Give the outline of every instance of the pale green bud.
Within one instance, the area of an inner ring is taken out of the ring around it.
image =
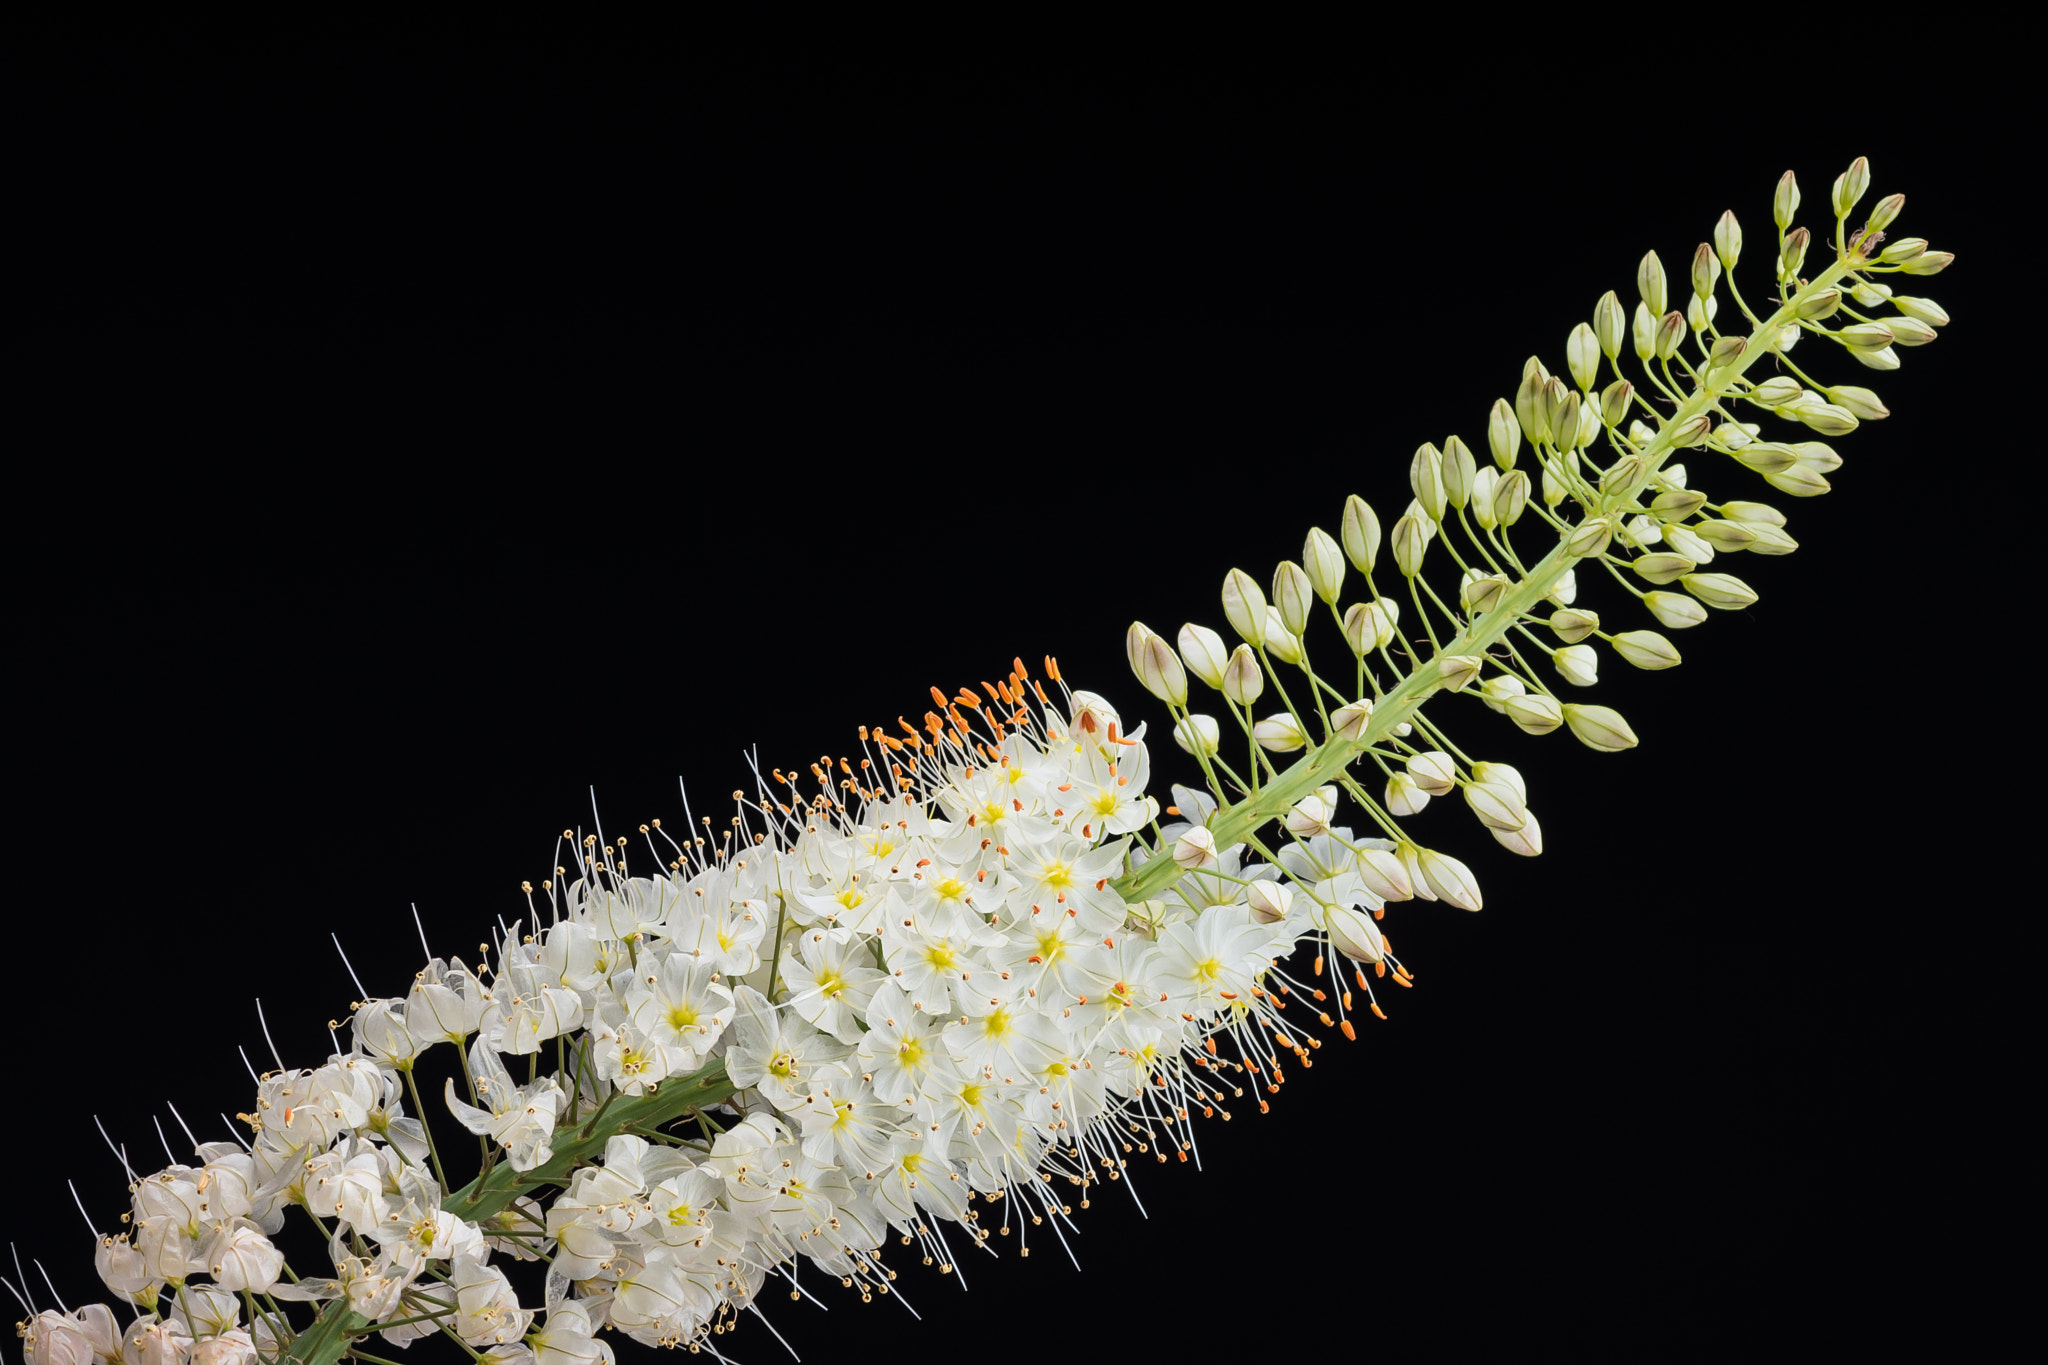
[[[1575,568],[1567,568],[1559,576],[1546,599],[1556,607],[1562,609],[1570,606],[1575,602],[1577,581]]]
[[[1793,496],[1805,497],[1818,496],[1831,491],[1831,483],[1819,472],[1800,464],[1795,464],[1786,469],[1765,474],[1766,481],[1776,488]]]
[[[1298,636],[1305,628],[1316,595],[1307,571],[1292,561],[1282,561],[1276,568],[1272,586],[1272,604],[1288,632]]]
[[[1353,742],[1363,741],[1374,705],[1370,699],[1360,699],[1344,706],[1331,713],[1331,723],[1336,737]]]
[[[1273,924],[1285,919],[1291,907],[1294,890],[1283,882],[1261,880],[1252,882],[1246,889],[1247,904],[1253,919],[1262,924]]]
[[[1779,526],[1786,525],[1786,519],[1782,512],[1770,505],[1746,501],[1733,501],[1721,505],[1719,510],[1728,518],[1746,523]]]
[[[1529,478],[1523,470],[1515,469],[1502,476],[1493,496],[1493,512],[1496,522],[1502,527],[1511,527],[1518,522],[1526,507],[1531,486]]]
[[[1438,687],[1445,692],[1458,692],[1463,690],[1478,677],[1484,663],[1483,657],[1476,655],[1439,655],[1435,661],[1439,665]]]
[[[1488,421],[1488,443],[1493,460],[1501,471],[1514,469],[1522,439],[1522,428],[1514,408],[1505,399],[1497,399],[1490,410]]]
[[[1303,564],[1316,595],[1333,607],[1340,593],[1346,569],[1343,553],[1336,541],[1320,528],[1311,528],[1306,538],[1303,553]]]
[[[1562,708],[1564,721],[1575,736],[1588,746],[1603,752],[1617,752],[1635,747],[1639,741],[1622,716],[1611,708],[1595,705],[1565,704]]]
[[[1782,230],[1790,228],[1800,202],[1800,196],[1794,173],[1789,170],[1782,174],[1774,193],[1773,212],[1775,225]]]
[[[1668,302],[1665,273],[1658,257],[1654,250],[1647,253],[1639,263],[1637,281],[1639,294],[1644,304],[1653,315],[1662,316],[1667,310]]]
[[[1716,253],[1722,266],[1731,271],[1736,267],[1742,244],[1741,227],[1730,209],[1722,214],[1717,223],[1713,234]]]
[[[1719,551],[1732,552],[1745,550],[1756,541],[1755,529],[1735,521],[1709,519],[1699,523],[1695,529],[1699,537]]]
[[[1133,622],[1127,633],[1127,658],[1134,673],[1149,693],[1173,706],[1185,705],[1187,698],[1186,678],[1180,661],[1166,641],[1140,622]]]
[[[1263,693],[1264,675],[1256,657],[1248,645],[1240,644],[1232,651],[1223,675],[1221,690],[1228,699],[1240,705],[1251,705]]]
[[[1468,504],[1476,471],[1476,462],[1468,446],[1456,434],[1447,438],[1441,457],[1441,474],[1446,500],[1450,507],[1464,509]]]
[[[1613,523],[1609,518],[1599,517],[1586,520],[1573,530],[1566,540],[1566,553],[1578,558],[1587,558],[1604,552],[1610,542],[1613,531]]]
[[[1787,446],[1772,442],[1756,442],[1734,453],[1733,458],[1742,465],[1766,476],[1797,464],[1797,453]]]
[[[1867,368],[1883,372],[1893,371],[1899,368],[1900,360],[1896,350],[1892,347],[1888,346],[1877,350],[1868,350],[1845,348],[1848,355]]]
[[[1570,494],[1570,485],[1565,473],[1566,469],[1575,474],[1579,463],[1575,451],[1566,451],[1563,457],[1563,469],[1556,460],[1545,461],[1542,473],[1542,498],[1547,506],[1556,507]]]
[[[1570,392],[1550,415],[1551,441],[1561,449],[1579,446],[1578,438],[1581,416],[1581,402],[1579,393]]]
[[[1757,594],[1738,578],[1723,573],[1689,573],[1682,576],[1683,586],[1708,606],[1723,610],[1737,610],[1745,608],[1757,601]]]
[[[1358,603],[1347,609],[1342,620],[1342,630],[1355,655],[1360,655],[1380,648],[1391,642],[1395,635],[1399,609],[1399,603],[1384,600],[1371,603]]]
[[[1831,472],[1841,466],[1843,460],[1829,445],[1820,441],[1805,441],[1790,444],[1800,465],[1820,473]]]
[[[1735,335],[1728,335],[1717,339],[1710,348],[1708,360],[1709,369],[1717,368],[1735,363],[1742,355],[1746,349],[1747,343],[1745,338]]]
[[[1644,595],[1642,601],[1659,623],[1668,629],[1683,629],[1702,623],[1707,617],[1707,609],[1691,597],[1662,591],[1652,591]]]
[[[1548,380],[1532,372],[1526,376],[1516,392],[1514,413],[1522,433],[1532,442],[1548,441],[1549,435],[1545,391]]]
[[[1369,577],[1381,542],[1381,529],[1377,516],[1366,502],[1358,495],[1351,495],[1347,500],[1340,528],[1341,542],[1347,556],[1354,566]]]
[[[1209,715],[1195,714],[1175,724],[1173,734],[1176,744],[1186,752],[1203,757],[1216,755],[1220,746],[1220,728],[1215,718]]]
[[[1499,473],[1492,465],[1478,469],[1474,477],[1471,491],[1470,504],[1474,518],[1483,529],[1492,529],[1498,524],[1492,503],[1499,483]]]
[[[1277,608],[1269,606],[1267,610],[1266,628],[1263,646],[1268,653],[1288,664],[1298,666],[1303,663],[1305,652],[1299,638],[1287,629],[1286,624]]]
[[[1691,516],[1705,504],[1707,495],[1696,490],[1676,489],[1660,493],[1653,499],[1650,508],[1662,521],[1681,521]]]
[[[1589,399],[1580,404],[1576,430],[1572,443],[1574,448],[1580,450],[1585,450],[1604,429]]]
[[[1874,308],[1890,299],[1892,292],[1889,286],[1878,282],[1856,279],[1849,289],[1849,296],[1861,307]]]
[[[1618,427],[1631,409],[1634,392],[1632,382],[1619,378],[1602,391],[1600,401],[1601,422],[1608,428]]]
[[[1944,326],[1950,322],[1950,316],[1933,301],[1927,298],[1899,295],[1895,295],[1889,300],[1902,314],[1937,327]]]
[[[1291,715],[1278,714],[1254,725],[1254,739],[1262,747],[1272,752],[1281,753],[1294,752],[1306,747],[1308,740],[1300,726]]]
[[[1599,615],[1589,610],[1567,608],[1552,612],[1547,624],[1565,644],[1578,644],[1596,629],[1599,623]]]
[[[1893,194],[1879,201],[1873,208],[1865,224],[1865,231],[1880,231],[1889,226],[1896,219],[1903,208],[1906,197],[1902,194]]]
[[[1430,849],[1416,849],[1416,864],[1423,880],[1436,899],[1458,908],[1476,912],[1483,907],[1483,898],[1477,881],[1467,866],[1457,859]]]
[[[1689,297],[1685,313],[1686,321],[1691,330],[1697,332],[1702,330],[1718,315],[1718,300],[1709,296],[1704,302],[1697,296]]]
[[[1713,547],[1687,527],[1667,523],[1662,528],[1664,544],[1670,552],[1698,563],[1710,562],[1714,555]]]
[[[1405,818],[1416,814],[1426,807],[1430,798],[1428,793],[1422,790],[1413,777],[1405,772],[1396,772],[1390,775],[1384,789],[1382,803],[1390,813],[1398,818]]]
[[[1617,634],[1610,642],[1618,654],[1635,667],[1646,670],[1660,670],[1678,665],[1681,661],[1679,653],[1667,638],[1657,632],[1646,630],[1638,630]]]
[[[1468,570],[1460,588],[1460,601],[1466,612],[1474,614],[1492,610],[1509,587],[1508,580],[1501,574]]]
[[[1589,392],[1598,374],[1600,358],[1600,347],[1593,328],[1582,322],[1576,325],[1568,337],[1566,349],[1567,367],[1581,390]]]
[[[1593,686],[1597,681],[1598,655],[1591,645],[1580,644],[1560,648],[1552,652],[1552,663],[1570,685],[1582,687]]]
[[[1800,384],[1788,376],[1775,376],[1757,385],[1748,395],[1751,400],[1765,406],[1775,408],[1798,399],[1805,392]]]
[[[1656,316],[1650,313],[1646,305],[1639,302],[1633,314],[1632,327],[1632,341],[1635,352],[1640,360],[1647,362],[1654,355]]]
[[[1674,448],[1688,448],[1702,444],[1714,428],[1710,413],[1702,412],[1673,427],[1671,431],[1671,443]]]
[[[1854,431],[1860,423],[1854,413],[1844,407],[1826,403],[1803,404],[1793,411],[1797,419],[1818,433],[1828,436],[1839,436]]]
[[[1834,183],[1832,194],[1833,208],[1836,218],[1845,218],[1867,190],[1869,181],[1869,170],[1867,158],[1858,157],[1843,174],[1837,177]]]
[[[1527,824],[1529,818],[1522,796],[1506,783],[1475,781],[1464,785],[1463,794],[1468,806],[1481,823],[1494,830],[1517,831]]]
[[[1368,889],[1386,901],[1409,900],[1414,894],[1404,861],[1395,853],[1384,849],[1366,849],[1359,852],[1355,865],[1357,873]]]
[[[1903,315],[1889,320],[1887,324],[1893,333],[1897,344],[1904,346],[1915,346],[1927,344],[1938,338],[1938,334],[1932,325]]]
[[[1548,734],[1564,723],[1563,709],[1554,698],[1542,695],[1529,695],[1510,699],[1505,705],[1505,711],[1510,720],[1525,732],[1534,735]]]
[[[1267,603],[1256,581],[1241,570],[1233,569],[1227,574],[1222,595],[1222,601],[1227,621],[1242,638],[1255,646],[1264,643]]]
[[[1721,265],[1709,243],[1700,243],[1696,249],[1691,268],[1691,285],[1696,296],[1704,299],[1712,296],[1721,274]]]
[[[1630,562],[1630,567],[1641,577],[1650,582],[1661,585],[1670,583],[1691,572],[1696,566],[1695,562],[1677,554],[1659,552],[1640,557]]]
[[[1228,660],[1228,651],[1221,637],[1211,629],[1190,623],[1181,628],[1178,637],[1179,651],[1187,669],[1211,688],[1221,688],[1223,672]]]
[[[1916,259],[1925,254],[1929,246],[1927,239],[1918,237],[1904,237],[1896,240],[1883,249],[1878,258],[1881,262],[1892,264],[1901,264]]]
[[[1531,355],[1525,362],[1522,378],[1526,380],[1532,373],[1543,383],[1547,383],[1551,377],[1549,372],[1538,356]]]
[[[1684,315],[1674,310],[1663,315],[1657,326],[1654,339],[1654,354],[1658,360],[1669,360],[1676,352],[1683,341],[1686,329],[1686,320]]]
[[[1752,528],[1756,537],[1748,548],[1753,554],[1778,555],[1793,553],[1798,547],[1797,542],[1779,526],[1757,526]]]
[[[1505,713],[1506,703],[1510,700],[1527,694],[1526,685],[1517,677],[1507,674],[1497,674],[1483,680],[1477,688],[1477,693],[1488,708],[1498,713]]]
[[[1434,444],[1426,442],[1419,447],[1412,458],[1409,474],[1411,489],[1424,512],[1434,521],[1441,521],[1445,512],[1446,498],[1442,468],[1442,456]]]
[[[1842,297],[1841,290],[1831,287],[1816,292],[1795,304],[1793,310],[1795,317],[1811,320],[1823,319],[1831,316],[1840,308]]]
[[[1412,578],[1419,572],[1427,546],[1429,537],[1419,517],[1404,514],[1394,525],[1391,535],[1391,546],[1397,569],[1403,577]]]
[[[1781,257],[1778,277],[1780,282],[1788,282],[1797,276],[1803,264],[1810,241],[1810,232],[1802,227],[1794,229],[1786,235],[1781,247]]]
[[[1603,294],[1595,308],[1593,328],[1600,351],[1612,362],[1617,358],[1627,327],[1627,315],[1615,291],[1610,290]]]
[[[1891,328],[1883,324],[1869,323],[1859,323],[1841,328],[1833,334],[1838,342],[1853,349],[1875,350],[1890,346],[1895,339],[1895,334]]]

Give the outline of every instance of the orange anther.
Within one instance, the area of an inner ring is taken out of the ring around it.
[[[1355,1041],[1356,1034],[1352,1024],[1347,1018],[1341,1022],[1340,1027],[1341,1031],[1347,1039]]]
[[[1372,1002],[1370,1008],[1375,1015],[1384,1021],[1387,1017],[1376,1002]]]
[[[1062,681],[1056,660],[1053,656],[1047,655],[1044,659],[1045,670],[1049,678],[1056,683]]]
[[[1013,668],[1018,677],[1029,680],[1030,676],[1020,657],[1013,657]]]
[[[943,707],[948,705],[948,697],[935,686],[930,687],[930,693],[937,705]]]

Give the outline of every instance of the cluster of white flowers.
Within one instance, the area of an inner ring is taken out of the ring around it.
[[[1349,1034],[1350,989],[1316,953],[1331,990],[1293,978],[1279,964],[1307,937],[1405,979],[1370,914],[1410,886],[1399,856],[1332,823],[1332,790],[1305,799],[1279,866],[1206,839],[1211,797],[1176,786],[1162,828],[1142,726],[1128,735],[1102,697],[1063,688],[1057,701],[1024,673],[939,701],[922,731],[861,732],[868,758],[813,767],[814,795],[779,770],[737,805],[727,830],[675,842],[655,823],[642,829],[665,872],[631,876],[625,840],[566,836],[577,866],[528,891],[534,932],[504,932],[489,967],[433,958],[403,996],[357,1002],[352,1047],[319,1067],[263,1077],[246,1142],[199,1144],[197,1159],[133,1180],[129,1233],[100,1239],[99,1269],[110,1291],[144,1311],[124,1333],[104,1308],[40,1315],[24,1326],[33,1365],[250,1363],[294,1334],[276,1300],[341,1302],[395,1344],[446,1331],[495,1361],[549,1364],[610,1353],[591,1333],[609,1325],[649,1344],[705,1346],[777,1278],[797,1297],[804,1262],[870,1296],[895,1292],[882,1254],[892,1233],[950,1274],[960,1241],[982,1250],[1064,1229],[1099,1181],[1128,1181],[1134,1159],[1189,1160],[1195,1116],[1281,1085],[1285,1066],[1320,1046],[1286,1013],[1293,1001]],[[478,1217],[445,1185],[430,1134],[401,1102],[420,1054],[444,1042],[458,1049],[469,1100],[447,1081],[446,1107],[499,1162]],[[333,1274],[296,1279],[272,1240],[293,1204],[319,1219]],[[1111,884],[1158,849],[1183,862],[1168,894],[1130,905]],[[544,1303],[522,1305],[492,1253],[548,1260]],[[681,1093],[661,1127],[631,1121],[628,1102]]]

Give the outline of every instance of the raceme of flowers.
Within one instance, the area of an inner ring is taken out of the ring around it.
[[[1553,692],[1596,684],[1601,642],[1635,668],[1670,668],[1679,652],[1656,630],[1610,631],[1578,597],[1578,567],[1596,569],[1669,631],[1757,600],[1716,556],[1796,550],[1775,506],[1708,497],[1668,458],[1681,448],[1726,455],[1788,496],[1823,494],[1840,458],[1823,442],[1765,440],[1760,415],[1836,437],[1888,412],[1869,389],[1821,384],[1788,356],[1801,336],[1821,336],[1880,371],[1949,320],[1932,300],[1897,294],[1879,276],[1937,274],[1952,258],[1914,237],[1883,244],[1904,198],[1891,195],[1849,230],[1870,175],[1861,158],[1833,184],[1835,261],[1809,280],[1797,182],[1788,171],[1774,195],[1776,308],[1760,317],[1734,288],[1743,235],[1731,212],[1692,257],[1690,303],[1676,310],[1655,252],[1639,264],[1634,319],[1611,291],[1565,342],[1567,382],[1534,359],[1487,420],[1488,469],[1455,436],[1410,461],[1412,501],[1385,536],[1369,504],[1352,497],[1336,537],[1316,528],[1266,591],[1234,569],[1221,604],[1238,644],[1191,622],[1173,644],[1135,623],[1126,642],[1133,673],[1170,711],[1174,741],[1200,765],[1207,791],[1173,786],[1162,810],[1145,741],[1101,697],[1032,679],[1020,660],[1004,680],[934,697],[922,727],[861,729],[864,757],[761,778],[724,821],[639,829],[655,875],[629,872],[630,840],[564,834],[572,853],[478,966],[432,956],[403,995],[357,1002],[350,1046],[316,1068],[267,1073],[242,1136],[131,1182],[127,1232],[99,1239],[99,1274],[136,1316],[125,1328],[105,1306],[35,1312],[20,1326],[32,1365],[326,1364],[373,1331],[394,1344],[443,1333],[490,1362],[566,1365],[613,1358],[602,1329],[703,1350],[775,1290],[803,1298],[806,1266],[872,1297],[901,1297],[888,1240],[953,1274],[966,1252],[1064,1237],[1095,1186],[1196,1151],[1195,1119],[1271,1092],[1319,1046],[1302,1016],[1353,1036],[1354,984],[1376,1014],[1370,980],[1412,981],[1378,924],[1387,902],[1417,896],[1476,911],[1483,899],[1470,867],[1413,839],[1401,823],[1453,792],[1510,852],[1539,854],[1543,839],[1516,768],[1470,759],[1422,704],[1471,696],[1530,735],[1566,729],[1598,751],[1637,743],[1622,716]],[[452,1189],[413,1074],[420,1055],[445,1043],[461,1066],[439,1098],[484,1155],[478,1178]],[[332,1262],[301,1278],[273,1241],[293,1206],[318,1224]],[[1316,674],[1306,642],[1320,601],[1351,659],[1336,680]],[[494,1256],[547,1261],[543,1302],[522,1302]],[[1242,743],[1190,702],[1189,674],[1213,690]],[[1724,290],[1752,330],[1723,335],[1716,323]],[[1526,563],[1512,541],[1535,526],[1545,552]],[[1459,578],[1439,592],[1430,574],[1447,554]],[[1345,606],[1347,568],[1359,571],[1364,596]],[[1307,943],[1314,965],[1299,977],[1286,964]],[[319,1305],[311,1325],[289,1318],[291,1302]],[[1374,580],[1384,539],[1397,579]]]

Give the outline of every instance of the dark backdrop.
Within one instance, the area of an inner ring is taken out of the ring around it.
[[[1653,246],[1676,273],[1727,206],[1748,229],[1747,293],[1767,293],[1772,183],[1794,166],[1818,227],[1832,177],[1858,152],[1910,203],[1899,228],[1963,253],[1953,273],[1914,285],[1954,313],[1953,335],[1884,377],[1802,347],[1824,375],[1878,387],[1898,415],[1847,437],[1835,495],[1790,506],[1797,556],[1728,562],[1763,598],[1684,636],[1676,673],[1637,675],[1609,656],[1600,690],[1645,741],[1623,757],[1525,737],[1472,704],[1447,709],[1462,746],[1523,767],[1550,851],[1522,864],[1446,807],[1413,822],[1485,879],[1485,913],[1402,904],[1387,919],[1420,978],[1354,1045],[1333,1039],[1273,1107],[1205,1130],[1205,1165],[1147,1179],[1149,1222],[1116,1197],[1095,1200],[1076,1254],[970,1265],[971,1295],[913,1269],[902,1283],[925,1325],[883,1307],[773,1305],[798,1350],[970,1351],[988,1365],[1079,1352],[1291,1350],[1325,1338],[1395,1357],[1672,1356],[1964,1335],[2010,1292],[1967,1224],[2032,1200],[1999,1155],[2016,1081],[1987,1086],[2003,1000],[1965,965],[2020,907],[1963,804],[1998,768],[1982,730],[2017,659],[1974,649],[1959,610],[1971,520],[1954,500],[2022,442],[1989,387],[2001,256],[2025,239],[2008,184],[1984,170],[1988,109],[1941,106],[1879,123],[1784,107],[1766,124],[1538,97],[1512,64],[1395,94],[1386,69],[1135,58],[1039,64],[739,55],[652,43],[601,51],[517,44],[34,43],[11,87],[6,341],[17,849],[8,995],[23,1049],[8,1101],[9,1234],[75,1304],[97,1289],[67,1177],[104,1227],[122,1201],[90,1115],[154,1166],[166,1098],[210,1139],[249,1092],[236,1044],[263,1058],[253,996],[290,1062],[317,1061],[354,991],[327,938],[337,931],[372,992],[397,992],[416,964],[411,902],[442,952],[474,944],[596,803],[619,829],[741,783],[745,749],[785,766],[849,747],[857,724],[921,711],[924,695],[1056,653],[1068,678],[1156,717],[1122,663],[1124,625],[1219,621],[1217,584],[1233,564],[1264,578],[1355,491],[1398,515],[1409,452],[1456,430],[1483,452],[1484,412],[1536,350],[1558,369],[1567,330]],[[1694,457],[1695,478],[1721,496],[1775,497],[1753,475]],[[752,1363],[781,1353],[753,1328],[727,1348]]]

